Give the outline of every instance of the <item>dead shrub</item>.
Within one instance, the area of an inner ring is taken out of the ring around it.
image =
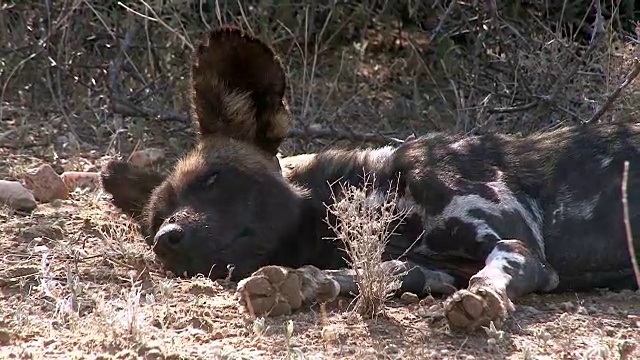
[[[336,239],[343,242],[349,258],[347,261],[356,274],[356,281],[359,292],[355,298],[355,312],[366,318],[373,317],[383,313],[385,301],[389,298],[391,292],[398,288],[400,274],[387,267],[381,266],[386,245],[397,227],[402,221],[406,215],[407,211],[397,207],[397,191],[391,188],[383,192],[376,188],[375,176],[366,174],[363,187],[341,184],[339,194],[332,194],[333,203],[327,206],[328,211],[327,222],[336,235]],[[335,216],[335,222],[331,221],[329,215]]]

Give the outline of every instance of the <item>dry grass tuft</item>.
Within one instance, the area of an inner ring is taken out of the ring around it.
[[[341,184],[340,194],[332,194],[333,203],[327,207],[329,215],[335,216],[335,224],[328,220],[328,224],[337,235],[337,239],[343,242],[349,257],[348,262],[350,267],[356,270],[356,282],[358,286],[359,292],[355,299],[355,312],[366,318],[374,317],[383,312],[385,302],[393,291],[398,288],[399,274],[391,268],[381,266],[384,251],[390,238],[407,213],[405,209],[400,210],[397,206],[397,192],[391,189],[383,193],[375,186],[376,181],[374,175],[365,175],[363,188],[350,185]]]

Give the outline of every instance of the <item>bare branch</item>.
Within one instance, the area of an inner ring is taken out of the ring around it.
[[[116,97],[112,97],[111,110],[115,113],[125,116],[154,118],[160,120],[167,121],[186,122],[190,121],[188,115],[171,111],[165,111],[136,105],[128,101]]]
[[[454,8],[457,2],[457,0],[451,0],[451,1],[445,12],[442,17],[441,17],[439,22],[432,32],[430,36],[430,42],[433,42],[436,37],[440,32],[444,24],[448,19]]]
[[[494,108],[488,109],[487,112],[490,113],[494,114],[501,113],[508,113],[523,112],[531,109],[538,105],[538,101],[536,101],[523,105],[510,107]]]
[[[632,232],[631,233],[630,219],[629,215],[627,194],[628,174],[629,162],[625,160],[624,167],[622,185],[621,184],[622,196],[624,221],[629,252],[631,260],[633,270],[635,275],[635,279],[639,289],[640,287],[640,270],[638,267],[636,256],[637,256],[634,248]]]
[[[315,139],[322,138],[337,140],[363,141],[383,144],[392,143],[402,143],[405,141],[387,135],[376,133],[367,133],[355,132],[349,129],[340,129],[311,126],[306,129],[291,129],[287,137],[296,138]],[[175,111],[165,111],[136,105],[127,100],[113,97],[112,102],[112,112],[125,116],[153,118],[164,121],[189,122],[189,116]]]
[[[630,73],[626,76],[624,81],[609,95],[606,101],[587,122],[593,122],[598,120],[613,104],[619,97],[621,93],[640,73],[640,59],[634,57],[633,63],[633,67]]]
[[[127,50],[132,46],[138,26],[136,21],[131,20],[129,29],[128,29],[126,34],[120,47],[120,50],[115,58],[111,64],[108,71],[108,85],[112,95],[115,94],[120,96],[120,85],[118,79],[123,66]]]

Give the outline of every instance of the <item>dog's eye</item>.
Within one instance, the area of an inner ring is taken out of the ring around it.
[[[213,186],[218,176],[218,173],[214,173],[206,179],[204,183],[205,187],[209,187]]]

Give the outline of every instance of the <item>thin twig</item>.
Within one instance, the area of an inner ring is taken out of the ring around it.
[[[640,60],[636,57],[633,61],[633,67],[630,73],[626,76],[624,81],[609,95],[606,101],[587,122],[594,122],[598,120],[613,104],[619,97],[621,93],[626,87],[630,85],[633,80],[640,74]]]
[[[451,1],[445,12],[442,17],[441,17],[439,22],[432,32],[430,36],[429,43],[433,42],[436,37],[440,32],[445,22],[449,17],[453,10],[457,2],[457,0],[451,0]]]
[[[510,107],[492,108],[487,109],[487,112],[492,114],[503,113],[508,113],[523,112],[531,109],[535,107],[538,103],[538,101],[534,101],[524,105]]]
[[[624,215],[624,223],[625,225],[627,242],[630,256],[633,270],[635,275],[635,279],[638,287],[640,290],[640,272],[637,261],[633,242],[633,238],[631,230],[629,212],[628,208],[627,189],[628,177],[629,161],[624,161],[624,167],[622,185],[622,199]]]
[[[155,118],[162,121],[189,122],[189,119],[188,115],[172,111],[164,111],[136,105],[126,100],[116,97],[112,97],[111,110],[116,114],[133,117],[146,117]]]
[[[546,97],[546,101],[540,102],[540,106],[553,106],[557,96],[565,87],[569,80],[573,78],[580,69],[579,63],[585,63],[589,58],[589,57],[597,47],[598,39],[605,35],[597,30],[601,27],[598,22],[602,19],[597,16],[593,26],[593,31],[591,40],[587,49],[573,66],[558,79],[554,85],[550,94]],[[598,1],[593,0],[590,8]],[[599,5],[595,8],[600,11]]]
[[[136,21],[132,20],[130,26],[126,33],[119,51],[113,62],[111,64],[108,71],[108,85],[112,94],[120,95],[120,85],[118,79],[120,73],[124,62],[127,51],[132,46],[138,26]]]
[[[315,139],[322,138],[337,140],[364,141],[383,144],[394,143],[399,144],[405,141],[394,137],[374,132],[368,133],[355,132],[349,129],[340,129],[310,126],[306,129],[293,129],[289,130],[288,137],[293,138]],[[129,101],[114,97],[111,108],[114,113],[125,116],[154,118],[164,121],[173,121],[186,123],[190,121],[188,115],[173,111],[164,111],[136,105]]]

